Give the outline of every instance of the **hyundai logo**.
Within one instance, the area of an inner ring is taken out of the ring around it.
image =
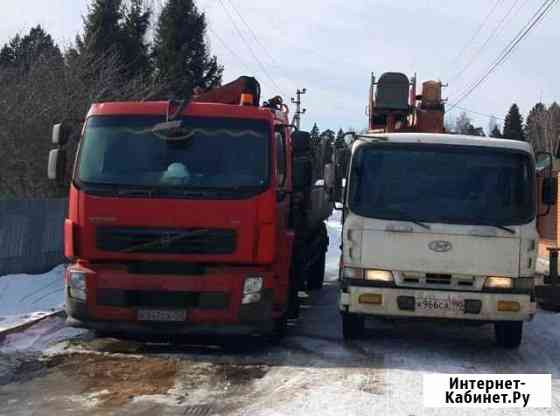
[[[448,241],[441,240],[438,240],[430,242],[428,246],[432,251],[440,253],[448,252],[452,250],[452,244]]]

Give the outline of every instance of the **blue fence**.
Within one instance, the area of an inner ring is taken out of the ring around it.
[[[8,274],[23,273],[36,274],[45,272],[60,264],[65,262],[63,251],[63,226],[66,215],[68,203],[66,199],[46,199],[44,200],[6,200],[0,201],[0,276]]]

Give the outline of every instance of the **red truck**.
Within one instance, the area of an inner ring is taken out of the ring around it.
[[[254,78],[242,77],[236,81],[183,102],[119,102],[92,104],[82,127],[70,185],[68,217],[65,222],[65,255],[70,262],[65,274],[67,324],[106,332],[173,334],[209,332],[282,335],[288,319],[297,317],[299,309],[298,290],[321,288],[323,281],[328,238],[324,221],[332,212],[332,165],[329,160],[318,160],[308,133],[297,131],[289,123],[287,108],[278,96],[260,106],[260,86]],[[48,176],[58,181],[64,176],[65,152],[71,136],[68,122],[53,127],[53,142],[58,147],[49,153]]]

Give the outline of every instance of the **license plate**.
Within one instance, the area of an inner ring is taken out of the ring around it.
[[[460,312],[464,312],[464,300],[460,298],[449,296],[445,297],[437,296],[426,296],[422,297],[416,297],[416,310],[427,311],[445,311]]]
[[[138,310],[138,320],[143,321],[171,322],[177,322],[186,320],[187,314],[186,310],[159,310],[143,309]]]

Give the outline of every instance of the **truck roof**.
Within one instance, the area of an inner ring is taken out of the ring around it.
[[[364,138],[363,141],[367,141],[367,135],[373,139],[382,137],[387,138],[389,142],[400,143],[417,143],[459,145],[484,147],[505,148],[523,151],[529,153],[534,153],[531,144],[523,141],[464,135],[432,133],[369,133],[359,136]]]
[[[231,105],[215,103],[209,103],[191,102],[186,107],[182,115],[195,116],[260,119],[271,120],[280,116],[270,109],[261,107],[251,106]],[[106,116],[115,115],[166,115],[168,105],[168,101],[147,101],[141,102],[138,101],[134,102],[118,102],[96,103],[92,105],[88,113],[88,117],[100,115]]]

